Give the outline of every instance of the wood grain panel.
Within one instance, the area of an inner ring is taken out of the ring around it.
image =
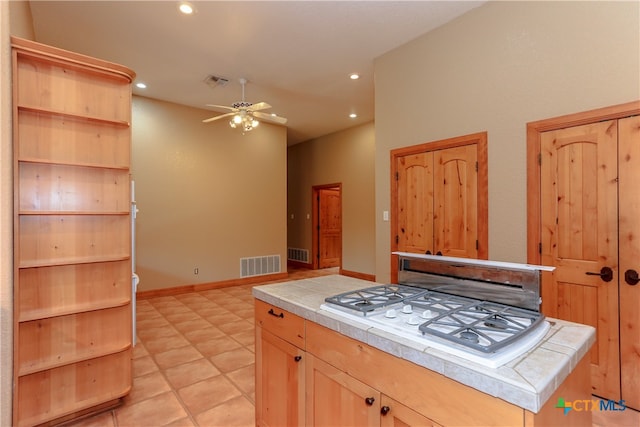
[[[301,349],[305,349],[305,322],[303,318],[274,306],[259,300],[255,300],[255,319],[257,324],[261,327],[289,342]]]
[[[306,357],[303,351],[289,343],[258,326],[256,330],[256,425],[273,427],[284,426],[304,425],[305,415],[305,371]]]
[[[354,378],[367,384],[395,400],[402,402],[419,413],[442,425],[481,425],[485,426],[512,425],[521,425],[523,421],[523,409],[454,381],[434,372],[376,349],[311,322],[307,322],[307,352],[323,360]],[[462,410],[459,402],[465,402]],[[483,408],[491,408],[490,412]]]
[[[19,421],[16,426],[29,426],[40,424],[43,419],[55,419],[104,402],[121,397],[128,393],[131,387],[131,349],[118,353],[20,377],[17,381],[18,385],[15,400],[18,412],[17,417]]]
[[[107,354],[121,351],[130,347],[132,341],[131,332],[131,306],[127,303],[125,306],[36,320],[20,323],[19,328],[18,356],[19,364],[18,371],[20,376]]]
[[[424,253],[428,250],[434,253],[433,219],[434,215],[433,186],[433,153],[426,152],[397,158],[397,213],[398,235],[398,250],[413,253]]]
[[[381,395],[381,406],[389,408],[389,411],[381,417],[380,427],[407,427],[411,426],[418,427],[440,427],[438,424],[426,417],[414,411],[410,408],[392,399],[385,395]]]
[[[307,355],[306,372],[307,397],[306,406],[306,418],[308,426],[324,427],[329,426],[367,426],[374,427],[380,425],[380,392],[331,365],[311,355]],[[370,405],[365,399],[373,399]]]
[[[592,365],[592,384],[594,394],[617,400],[620,396],[619,377],[621,371],[617,354],[619,342],[618,321],[618,266],[617,121],[607,121],[547,132],[541,134],[541,218],[542,264],[556,266],[554,273],[546,278],[552,279],[542,283],[542,311],[550,316],[595,326],[597,331],[596,344],[590,354]],[[612,268],[613,276],[610,282],[603,281],[598,275],[603,267]]]
[[[640,191],[638,185],[640,181],[640,116],[636,116],[619,120],[619,171],[620,183],[619,187],[620,197],[619,219],[620,229],[620,340],[622,398],[626,401],[629,407],[640,410],[640,284],[630,285],[625,281],[624,277],[626,270],[633,270],[640,273]]]
[[[131,300],[131,268],[129,260],[111,262],[32,268],[19,270],[20,292],[20,299],[18,303],[19,321],[25,321],[79,312],[100,307],[105,308],[124,304]]]
[[[109,213],[129,214],[130,209],[130,181],[129,172],[125,170],[71,166],[33,163],[22,163],[19,172],[20,213],[27,213],[31,212]]]
[[[34,107],[76,115],[108,119],[116,121],[130,122],[131,114],[131,100],[129,80],[121,76],[99,73],[86,68],[78,67],[71,64],[58,63],[20,52],[17,67],[17,73],[14,77],[17,81],[17,100],[20,105]]]
[[[19,258],[21,267],[43,266],[75,262],[105,261],[128,258],[130,253],[130,238],[129,234],[130,224],[128,215],[83,216],[77,215],[56,215],[38,216],[22,215],[20,219],[20,247]]]
[[[18,123],[14,130],[15,136],[17,141],[16,146],[18,160],[26,161],[94,166],[128,169],[130,162],[130,128],[113,124],[89,122],[83,119],[34,112],[18,109]]]
[[[478,189],[476,165],[477,161],[477,148],[474,144],[434,152],[434,247],[436,251],[441,251],[443,255],[470,258],[477,258],[476,241],[478,237]]]

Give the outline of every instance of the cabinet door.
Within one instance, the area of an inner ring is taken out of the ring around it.
[[[385,395],[381,395],[381,427],[407,427],[411,426],[418,427],[439,427],[439,424],[420,414],[408,407],[396,401]]]
[[[432,251],[434,242],[433,235],[433,154],[429,152],[424,152],[400,157],[397,160],[397,225],[397,250],[404,252],[421,253]]]
[[[397,227],[396,232],[397,250],[405,252],[438,254],[457,257],[478,258],[478,218],[479,214],[478,201],[478,148],[476,144],[469,144],[460,146],[400,156],[396,158]]]
[[[433,227],[434,241],[434,252],[440,252],[446,256],[477,258],[478,254],[477,242],[478,236],[477,203],[477,145],[467,145],[463,146],[433,151],[434,177],[433,189],[434,203]]]
[[[307,426],[325,427],[330,426],[379,426],[380,420],[380,393],[371,387],[351,377],[344,372],[308,354],[306,362],[306,377],[307,397],[306,408]]]
[[[627,406],[635,409],[640,410],[640,284],[633,285],[632,271],[640,273],[640,240],[637,235],[640,225],[640,192],[637,185],[640,180],[640,116],[636,116],[619,120],[619,219],[620,237],[619,244],[620,268],[619,272],[620,282],[620,343],[622,399],[626,401]]]
[[[256,327],[256,426],[285,426],[304,425],[304,390],[305,376],[304,372],[305,356],[302,350],[270,333],[260,327]]]

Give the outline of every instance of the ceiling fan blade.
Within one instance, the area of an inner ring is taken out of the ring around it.
[[[232,116],[236,113],[235,112],[232,112],[224,114],[218,116],[210,117],[212,118],[205,119],[201,122],[206,123],[207,123],[215,121],[226,117]]]
[[[218,105],[210,104],[206,104],[207,107],[211,107],[214,111],[226,112],[227,111],[234,111],[234,113],[237,109],[234,108],[229,106]]]
[[[275,115],[265,113],[257,112],[253,112],[253,115],[258,118],[267,121],[273,122],[279,124],[283,124],[283,125],[287,123],[287,119],[286,118]]]
[[[257,111],[272,108],[270,107],[272,106],[265,102],[257,102],[259,103],[252,104],[249,108],[253,111]]]

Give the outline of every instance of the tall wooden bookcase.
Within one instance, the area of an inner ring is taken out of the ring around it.
[[[132,313],[132,295],[130,187],[131,83],[135,74],[125,67],[22,39],[12,37],[13,79],[14,210],[14,426],[26,426],[66,419],[116,405],[131,389]]]

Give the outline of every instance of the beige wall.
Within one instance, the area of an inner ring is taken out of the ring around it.
[[[481,131],[488,131],[489,169],[489,255],[490,259],[526,262],[526,123],[533,121],[632,101],[640,98],[640,15],[638,2],[491,2],[438,29],[378,58],[375,65],[376,111],[376,274],[379,281],[389,277],[390,224],[381,220],[381,211],[389,209],[389,153],[390,149]]]
[[[225,121],[202,124],[202,119],[212,116],[212,112],[134,96],[132,124],[132,172],[138,209],[136,270],[141,279],[138,291],[234,279],[240,277],[240,257],[280,255],[282,271],[286,271],[286,128],[263,123],[254,130],[244,135],[237,129],[231,129]],[[194,268],[199,268],[199,274],[194,276]]]
[[[375,128],[372,122],[289,147],[288,152],[288,246],[312,251],[312,224],[311,215],[313,186],[338,183],[342,183],[342,227],[343,231],[342,248],[342,268],[356,273],[375,274],[374,162],[375,152]]]

